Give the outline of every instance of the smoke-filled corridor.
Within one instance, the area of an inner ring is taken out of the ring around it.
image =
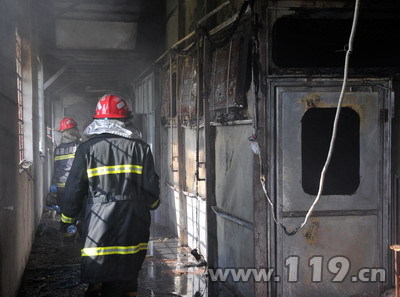
[[[0,297],[48,296],[176,296],[361,297],[400,296],[397,256],[400,246],[399,212],[400,138],[399,104],[400,76],[400,3],[395,0],[310,1],[304,0],[228,0],[0,0],[0,195]]]

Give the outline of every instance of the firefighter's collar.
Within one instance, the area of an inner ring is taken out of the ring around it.
[[[142,136],[141,132],[137,128],[132,125],[127,126],[124,122],[118,120],[112,119],[95,119],[84,131],[85,135],[89,136],[106,133],[117,135],[128,138],[141,138]]]

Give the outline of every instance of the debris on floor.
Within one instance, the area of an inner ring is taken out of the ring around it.
[[[41,297],[69,297],[82,296],[87,286],[80,283],[80,246],[78,238],[72,238],[67,241],[59,234],[59,217],[53,217],[53,212],[46,212],[43,217],[37,229],[31,252],[22,280],[18,297],[26,297],[30,296]]]
[[[180,247],[177,238],[162,238],[158,239],[152,239],[149,249],[148,254],[139,278],[139,296],[207,296],[207,272],[206,267],[198,267],[198,262],[193,265],[188,265],[188,263],[192,263],[197,260],[192,256],[190,248]]]
[[[37,229],[30,256],[22,279],[18,297],[79,297],[84,295],[87,285],[80,283],[80,242],[77,236],[68,240],[63,239],[58,231],[60,218],[51,211],[47,211],[44,215],[40,224]],[[204,258],[195,251],[187,247],[181,247],[177,239],[169,235],[150,239],[148,253],[139,277],[139,296],[145,297],[178,296],[203,297],[207,296],[207,284],[206,269]]]

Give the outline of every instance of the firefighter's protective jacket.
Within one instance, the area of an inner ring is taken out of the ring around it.
[[[160,202],[159,197],[159,176],[155,173],[153,158],[149,145],[139,139],[133,139],[107,133],[93,136],[78,147],[66,186],[63,202],[61,208],[62,213],[61,222],[66,223],[73,223],[84,208],[83,216],[82,247],[81,253],[82,259],[81,275],[83,282],[92,283],[131,279],[133,271],[140,269],[145,257],[149,238],[150,220],[150,210],[157,208]]]
[[[57,187],[57,193],[63,193],[64,191],[66,181],[73,162],[76,150],[80,142],[79,140],[78,140],[67,143],[61,143],[54,151],[54,180]]]

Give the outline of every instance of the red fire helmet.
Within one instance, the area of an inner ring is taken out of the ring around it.
[[[72,128],[77,126],[77,124],[75,120],[69,117],[65,117],[60,121],[60,125],[59,130],[62,131]]]
[[[130,117],[131,113],[127,104],[125,100],[118,96],[113,94],[107,94],[100,98],[96,108],[96,112],[94,118],[100,119],[103,118],[125,118]]]

